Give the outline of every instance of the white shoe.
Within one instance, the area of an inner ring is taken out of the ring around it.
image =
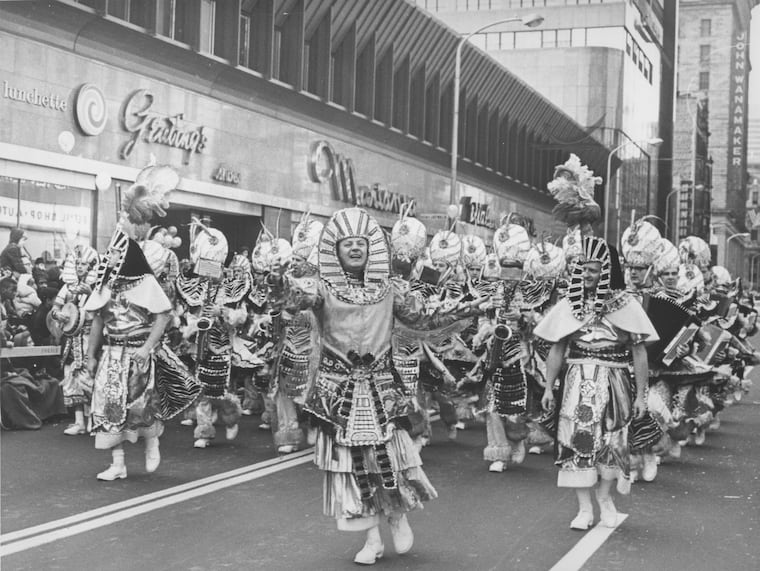
[[[277,448],[278,453],[283,454],[288,454],[292,453],[296,451],[296,446],[294,445],[282,445]]]
[[[592,512],[584,510],[579,510],[579,511],[575,518],[570,522],[570,528],[576,530],[588,530],[593,524],[594,517]]]
[[[184,426],[192,426],[193,424],[193,420],[189,418],[187,418],[180,421],[180,424]]]
[[[512,448],[510,455],[510,459],[512,463],[519,464],[523,463],[525,458],[526,453],[526,449],[524,441],[520,441],[516,446]]]
[[[238,424],[226,428],[226,439],[229,440],[234,440],[238,434],[239,428]]]
[[[528,449],[528,454],[539,455],[543,452],[540,446],[533,446]]]
[[[697,429],[696,433],[693,435],[694,443],[697,446],[701,446],[705,443],[706,437],[706,433],[704,429],[700,428],[701,429]]]
[[[448,433],[447,435],[449,440],[456,440],[457,438],[457,429],[456,425],[454,425],[449,428]]]
[[[506,462],[502,461],[495,461],[490,464],[489,469],[490,472],[498,473],[503,472],[506,470],[507,466]]]
[[[600,526],[614,528],[617,524],[617,517],[618,513],[611,496],[601,497],[597,494],[597,498],[600,508]]]
[[[358,564],[367,565],[371,565],[375,564],[376,560],[382,558],[384,554],[384,546],[381,542],[379,545],[370,544],[368,541],[359,552],[355,555],[354,562]]]
[[[194,447],[197,448],[207,448],[210,443],[211,442],[207,439],[203,438],[198,438],[194,443]]]
[[[146,449],[145,454],[145,467],[147,473],[152,473],[156,471],[159,466],[161,461],[161,457],[159,447],[157,446],[150,449]]]
[[[734,400],[737,402],[741,401],[743,397],[743,393],[740,389],[739,391],[735,391],[733,397],[734,395]]]
[[[63,434],[68,435],[82,435],[87,432],[86,427],[75,423],[68,426],[63,432]]]
[[[717,430],[719,429],[721,425],[721,421],[719,417],[715,417],[711,422],[709,426],[710,431],[711,430]]]
[[[631,470],[630,473],[629,477],[630,481],[632,484],[636,482],[639,478],[639,474],[638,470]]]
[[[656,456],[652,454],[645,454],[643,457],[643,469],[641,473],[643,480],[647,482],[652,482],[656,477],[658,470],[658,465]]]
[[[253,415],[253,411],[249,409],[243,409],[241,414],[245,416],[251,416]]]
[[[454,425],[456,429],[461,430],[465,430],[466,426],[463,421],[459,421]]]
[[[673,458],[677,459],[681,457],[682,449],[682,445],[678,442],[671,447],[672,448],[668,451],[668,455]]]
[[[266,422],[261,422],[258,427],[261,430],[270,430],[271,428],[271,424]]]
[[[410,551],[413,545],[414,537],[412,530],[407,519],[406,514],[402,514],[399,518],[389,517],[389,520],[394,547],[397,554],[402,555]]]
[[[97,479],[103,481],[113,481],[117,479],[125,479],[127,475],[126,465],[118,466],[111,464],[106,470],[102,472],[97,474]]]

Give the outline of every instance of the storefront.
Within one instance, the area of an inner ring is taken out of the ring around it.
[[[387,229],[396,221],[401,205],[414,200],[414,213],[433,230],[444,227],[451,197],[447,170],[328,124],[289,115],[286,109],[245,110],[228,102],[8,33],[0,32],[0,40],[13,56],[0,63],[0,113],[4,119],[0,128],[0,243],[6,243],[10,228],[20,225],[31,236],[27,246],[33,259],[46,251],[59,260],[76,240],[104,249],[115,224],[119,193],[133,181],[140,168],[152,162],[172,165],[179,170],[183,180],[171,199],[173,207],[164,223],[177,226],[184,243],[177,254],[186,255],[188,225],[192,216],[205,216],[228,236],[233,251],[252,246],[263,225],[287,238],[305,210],[322,219],[338,209],[355,203],[368,208]],[[506,198],[504,194],[463,181],[454,199],[464,203],[462,230],[489,238],[501,215],[516,210],[532,219],[536,229],[551,229],[549,209]]]

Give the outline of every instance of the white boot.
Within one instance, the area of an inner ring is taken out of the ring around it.
[[[404,554],[411,550],[414,540],[413,532],[408,522],[406,513],[398,515],[396,513],[388,518],[390,524],[394,547],[395,551],[400,555]]]
[[[146,472],[151,473],[155,472],[160,465],[161,457],[159,447],[159,441],[158,437],[146,438],[145,449],[145,464]]]
[[[648,482],[652,482],[656,477],[658,470],[657,456],[651,453],[643,454],[643,468],[641,474],[644,481]]]
[[[234,440],[236,437],[238,433],[239,429],[239,425],[235,423],[235,425],[226,428],[226,439],[229,440]]]
[[[355,555],[354,562],[363,565],[371,565],[375,563],[377,559],[383,558],[384,548],[378,525],[367,530],[367,535],[365,543],[361,550]]]
[[[506,462],[502,461],[495,461],[491,463],[489,467],[489,471],[492,472],[498,473],[503,472],[506,470],[507,466]]]
[[[112,464],[107,469],[102,472],[97,474],[97,479],[103,481],[112,481],[118,479],[123,479],[127,477],[127,472],[125,462],[124,450],[121,447],[112,449]]]

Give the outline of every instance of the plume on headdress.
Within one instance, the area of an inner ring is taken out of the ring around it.
[[[554,179],[547,184],[547,188],[558,203],[552,211],[556,219],[570,226],[579,225],[589,225],[601,218],[601,209],[593,198],[595,186],[602,184],[602,178],[594,175],[586,166],[581,164],[579,157],[572,153],[569,159],[563,164],[555,168]]]
[[[153,216],[164,217],[169,206],[168,194],[179,185],[180,179],[178,174],[173,168],[166,165],[158,165],[156,166],[149,166],[140,171],[134,182],[121,197],[121,208],[122,214],[131,224],[140,225],[149,223]]]

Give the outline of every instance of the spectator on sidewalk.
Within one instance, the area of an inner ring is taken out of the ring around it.
[[[28,271],[23,262],[23,245],[27,239],[24,230],[20,228],[13,228],[10,232],[9,243],[0,254],[0,270],[5,270],[17,275]]]

